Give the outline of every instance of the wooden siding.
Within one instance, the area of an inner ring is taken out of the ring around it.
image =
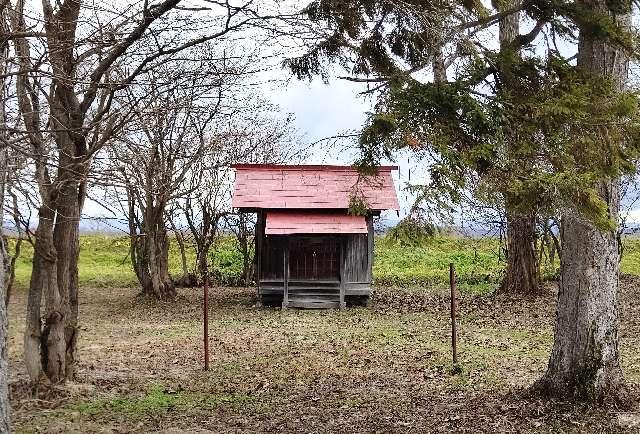
[[[354,234],[346,236],[344,241],[345,281],[351,283],[365,283],[370,281],[369,275],[368,238],[367,234]]]
[[[265,236],[265,212],[261,211],[257,212],[257,217],[255,229],[255,252],[254,265],[256,280],[259,286],[263,275],[262,271],[264,242]]]
[[[268,304],[281,303],[283,308],[292,307],[344,308],[347,302],[360,303],[370,295],[372,277],[373,231],[372,216],[366,218],[367,234],[297,235],[264,235],[265,213],[258,217],[257,233],[261,234],[261,239],[256,245],[260,259],[260,278],[258,290],[262,301]]]
[[[330,238],[337,239],[344,250],[343,256],[345,272],[344,278],[346,283],[370,283],[372,275],[372,263],[373,243],[368,234],[351,234]],[[283,265],[284,249],[288,236],[266,236],[257,246],[262,258],[261,262],[257,268],[260,272],[260,280],[283,280]],[[296,279],[298,274],[293,272],[292,279]],[[321,280],[332,280],[324,276]],[[336,272],[336,281],[340,277]],[[292,261],[298,260],[292,257]]]

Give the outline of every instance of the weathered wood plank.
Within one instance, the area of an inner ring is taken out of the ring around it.
[[[254,260],[255,266],[255,276],[258,292],[260,294],[260,289],[262,274],[263,251],[264,229],[264,211],[257,212],[257,220],[255,230],[255,256]]]
[[[367,262],[367,270],[366,281],[372,282],[373,278],[372,269],[374,258],[374,239],[373,216],[369,214],[366,219],[368,231],[367,238],[368,243]]]
[[[345,295],[345,285],[346,281],[345,266],[345,247],[349,244],[343,240],[340,244],[340,278],[339,301],[339,305],[340,309],[346,308]]]
[[[283,291],[283,297],[282,308],[286,310],[289,306],[289,293],[288,289],[289,269],[289,244],[287,240],[284,247],[284,256],[283,260],[284,264],[283,274],[284,276]]]
[[[337,301],[305,301],[291,300],[290,305],[292,307],[299,308],[318,309],[322,309],[339,308],[341,304]]]

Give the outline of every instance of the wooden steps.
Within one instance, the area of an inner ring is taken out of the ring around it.
[[[328,309],[336,309],[341,308],[340,297],[340,291],[332,288],[313,288],[305,287],[303,288],[289,288],[288,295],[288,300],[283,300],[282,308]]]
[[[334,301],[330,300],[326,300],[321,298],[297,298],[293,297],[295,298],[290,299],[287,307],[290,308],[317,309],[336,309],[340,308],[340,304],[339,299]]]

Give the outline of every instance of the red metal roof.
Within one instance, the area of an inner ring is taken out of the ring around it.
[[[354,189],[365,198],[371,210],[399,209],[394,183],[391,174],[391,170],[397,170],[397,166],[379,166],[377,176],[363,177],[352,166],[306,165],[241,165],[231,166],[236,169],[235,187],[232,202],[233,208],[294,209],[347,209]]]
[[[365,218],[361,216],[353,216],[340,214],[320,213],[271,212],[268,212],[266,218],[265,234],[270,235],[299,234],[338,234],[367,233],[367,224]]]

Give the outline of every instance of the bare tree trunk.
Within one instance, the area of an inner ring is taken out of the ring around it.
[[[618,239],[615,231],[599,231],[592,223],[576,213],[566,213],[563,218],[561,228],[561,264],[554,344],[547,371],[536,387],[547,396],[593,401],[625,399],[627,390],[619,361],[618,340],[618,300],[619,258]],[[628,57],[623,50],[596,39],[587,29],[581,29],[579,42],[578,65],[596,74],[613,78],[622,90],[627,78]],[[618,221],[620,201],[619,178],[599,181],[596,187],[599,195],[608,204],[610,217]],[[611,12],[603,0],[598,0],[590,4],[594,13],[607,14],[625,28],[630,28],[630,13],[620,14]]]
[[[4,144],[0,150],[0,279],[0,433],[10,433],[10,411],[8,387],[9,370],[8,366],[9,362],[8,357],[7,314],[9,297],[8,292],[8,286],[9,280],[6,275],[9,263],[3,231],[4,215],[4,200],[8,168],[8,149]],[[6,105],[7,87],[6,78],[0,82],[0,126],[3,131],[1,134],[5,135],[7,130]],[[9,45],[6,39],[0,44],[0,73],[5,74],[8,68]],[[2,32],[6,35],[10,32],[6,4],[0,5],[0,24]]]
[[[82,189],[72,182],[59,193],[57,207],[48,203],[40,208],[38,227],[35,234],[35,244],[33,264],[27,307],[27,317],[24,339],[24,351],[25,361],[30,378],[35,381],[39,380],[44,372],[51,382],[60,382],[74,377],[78,331],[78,271],[77,267],[79,254],[79,222],[81,205]],[[45,302],[44,324],[42,324],[40,308],[43,295]]]
[[[30,286],[27,301],[26,324],[24,335],[24,353],[25,363],[29,376],[33,381],[37,381],[42,377],[43,371],[41,348],[42,333],[41,309],[43,288],[46,288],[45,292],[49,293],[49,286],[57,285],[54,278],[57,256],[53,241],[53,213],[49,205],[42,205],[39,211],[39,220],[35,235],[35,242]]]
[[[13,218],[15,227],[17,231],[17,239],[15,245],[13,254],[9,257],[7,273],[5,277],[6,292],[5,297],[5,305],[9,306],[11,295],[15,281],[16,264],[21,254],[22,239],[23,233],[21,225],[22,223],[19,216],[20,212],[19,208],[17,195],[12,191],[9,179],[7,179],[5,196],[7,192],[11,197]],[[8,243],[5,242],[5,248],[8,249]],[[4,236],[2,240],[7,240]]]
[[[8,367],[7,330],[7,307],[4,303],[0,303],[0,433],[7,433],[11,432],[10,427],[10,409],[8,391],[8,378],[9,374]],[[0,284],[1,288],[0,295],[4,295],[4,285]],[[1,276],[4,280],[4,272],[3,268],[0,272],[3,275]]]
[[[172,222],[172,226],[174,226],[173,232],[177,243],[179,247],[181,260],[182,278],[181,280],[184,282],[189,282],[190,278],[190,274],[188,266],[187,258],[186,253],[186,248],[183,234],[176,229]]]
[[[7,332],[7,307],[4,303],[0,303],[0,433],[10,433],[10,409],[8,391],[8,379],[9,375],[8,364],[8,352],[7,343],[8,339]],[[0,266],[0,296],[4,296],[5,289],[4,282],[4,275],[5,271],[4,267]],[[6,259],[6,252],[4,247],[0,247],[0,254]]]
[[[177,286],[188,287],[193,287],[197,286],[197,277],[195,273],[190,272],[187,257],[187,247],[184,232],[176,227],[173,221],[173,213],[168,219],[171,226],[172,233],[174,234],[175,239],[178,244],[180,252],[182,275],[179,279],[174,281]]]
[[[54,301],[45,313],[45,331],[51,326],[52,331],[61,327],[64,347],[64,369],[60,370],[57,366],[52,366],[48,363],[46,369],[49,379],[70,379],[74,377],[77,351],[78,325],[78,292],[79,288],[78,275],[79,245],[79,226],[81,205],[83,198],[83,188],[70,183],[66,189],[62,190],[59,198],[58,213],[54,233],[54,239],[57,252],[57,278],[59,290],[60,302],[58,310],[52,307],[56,305]],[[48,339],[51,346],[58,348],[60,344],[54,341],[58,336],[53,337],[49,334]],[[49,361],[55,361],[60,367],[60,357],[57,353],[54,358],[49,357]],[[58,324],[57,316],[61,314],[62,324]]]
[[[7,331],[7,314],[8,304],[3,303],[6,298],[5,293],[7,289],[6,284],[8,281],[5,276],[7,271],[8,259],[8,255],[5,249],[6,245],[3,241],[0,245],[0,347],[0,433],[10,433],[10,410],[8,392],[8,353],[7,344],[8,340]],[[7,148],[0,150],[0,204],[4,204],[4,195],[7,171]],[[0,222],[3,222],[3,208],[0,208]],[[0,225],[0,238],[3,237],[2,225]],[[2,118],[4,121],[4,113],[2,113]],[[3,106],[5,101],[2,101]]]
[[[134,243],[135,255],[132,255],[133,266],[142,288],[142,294],[161,299],[174,298],[176,294],[175,286],[169,274],[168,267],[169,250],[168,235],[164,222],[162,212],[148,211],[145,215],[142,225],[143,234],[136,236]]]

